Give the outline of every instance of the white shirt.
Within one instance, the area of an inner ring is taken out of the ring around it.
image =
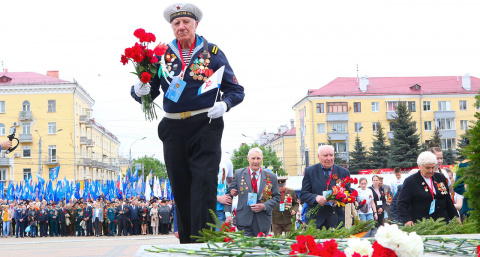
[[[371,189],[369,188],[367,188],[364,190],[360,188],[357,189],[358,194],[358,198],[357,196],[358,202],[360,202],[366,199],[366,203],[368,206],[368,211],[365,213],[363,213],[359,208],[358,212],[361,214],[368,214],[373,213],[372,206],[371,201],[372,203],[373,197],[373,193]]]
[[[429,189],[432,190],[435,195],[436,195],[436,191],[431,178],[427,178],[422,176],[422,177],[425,181],[426,182]]]

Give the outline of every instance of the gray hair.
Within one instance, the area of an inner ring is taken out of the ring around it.
[[[424,165],[431,164],[437,164],[437,159],[434,153],[433,153],[429,151],[421,152],[417,159],[417,163],[419,167]]]
[[[263,153],[261,149],[257,147],[254,148],[251,148],[248,153],[248,157],[250,157],[250,155],[254,152],[260,153],[263,159]]]
[[[321,150],[323,150],[327,148],[329,148],[333,151],[335,151],[334,147],[331,145],[322,145],[318,147],[318,154],[320,154]]]

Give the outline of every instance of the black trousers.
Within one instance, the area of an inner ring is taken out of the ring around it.
[[[138,219],[130,219],[129,231],[130,235],[137,235],[138,233]]]
[[[97,217],[94,222],[95,237],[96,236],[101,236],[101,223],[99,219]]]
[[[178,228],[180,243],[191,243],[196,241],[190,238],[191,235],[199,235],[200,230],[207,227],[206,222],[214,223],[213,219],[209,213],[209,209],[216,211],[217,178],[221,156],[221,142],[224,125],[223,118],[213,119],[210,124],[206,113],[202,113],[182,120],[163,118],[158,127],[158,136],[162,140],[164,149],[164,157],[176,204],[178,221]]]
[[[167,234],[169,233],[168,228],[168,224],[159,223],[161,224],[159,224],[160,228],[160,232],[158,233],[163,234]]]
[[[47,235],[47,225],[46,221],[42,222],[39,222],[40,226],[40,236],[42,236],[46,237]]]
[[[123,235],[126,236],[127,234],[127,219],[125,214],[121,214],[123,215],[118,216],[117,223],[118,221],[118,235],[121,235],[123,231]]]
[[[61,222],[60,225],[61,236],[68,236],[68,229],[66,225],[66,222]]]
[[[93,231],[93,222],[91,217],[87,222],[86,220],[86,226],[87,230],[86,235],[89,236],[93,235],[94,234]]]

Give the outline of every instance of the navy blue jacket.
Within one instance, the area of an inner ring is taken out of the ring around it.
[[[137,206],[131,205],[129,206],[128,207],[128,218],[131,220],[139,219],[138,218],[139,207]]]
[[[300,198],[302,202],[307,204],[306,212],[317,205],[316,198],[319,195],[323,195],[323,191],[327,191],[327,181],[321,164],[317,164],[305,168],[305,174],[302,183],[302,187],[300,195]],[[327,210],[327,207],[325,207],[319,211],[317,215],[310,218],[306,217],[306,222],[308,223],[310,219],[315,219],[315,222],[318,228],[327,220],[330,226],[336,227],[340,222],[344,222],[345,213],[342,207],[333,207],[337,215],[332,215],[332,213]],[[348,170],[340,166],[334,164],[332,171],[332,179],[328,188],[329,191],[336,185],[337,181],[350,176],[350,174]],[[350,185],[346,183],[346,190],[350,191]],[[328,209],[332,209],[329,206]]]
[[[22,222],[26,221],[26,220],[28,216],[28,210],[18,209],[16,209],[15,212],[15,220],[16,222],[20,222],[20,219],[22,219]]]
[[[201,58],[200,56],[203,51],[203,38],[196,34],[196,46],[193,51],[191,61],[186,70],[184,79],[186,86],[177,103],[174,102],[169,99],[164,97],[163,102],[163,108],[166,113],[177,113],[196,110],[213,107],[215,101],[224,101],[227,105],[228,110],[242,102],[244,97],[244,88],[239,84],[231,67],[223,52],[214,44],[208,43],[208,51],[210,55],[208,69],[215,71],[225,65],[225,68],[220,88],[221,92],[215,100],[217,90],[211,90],[198,96],[198,90],[204,82],[198,80],[194,80],[190,73],[193,70],[189,69],[194,61]],[[177,76],[181,73],[182,63],[179,50],[177,48],[177,39],[168,44],[167,54],[174,54],[177,58],[172,62],[165,61],[168,66],[177,67],[176,70],[172,68],[173,76]],[[165,95],[169,87],[169,84],[163,75],[160,79],[157,74],[150,82],[151,88],[151,95],[153,100],[160,95],[160,86]],[[132,97],[141,104],[141,98],[136,96],[132,86],[131,93]],[[171,77],[167,79],[171,82]],[[157,56],[159,60],[162,58]]]

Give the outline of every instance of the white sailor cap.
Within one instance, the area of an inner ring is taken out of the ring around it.
[[[203,15],[202,11],[196,6],[194,4],[188,3],[174,3],[176,4],[169,5],[164,11],[164,17],[170,24],[175,18],[182,17],[190,17],[194,19],[199,22],[202,19]]]

